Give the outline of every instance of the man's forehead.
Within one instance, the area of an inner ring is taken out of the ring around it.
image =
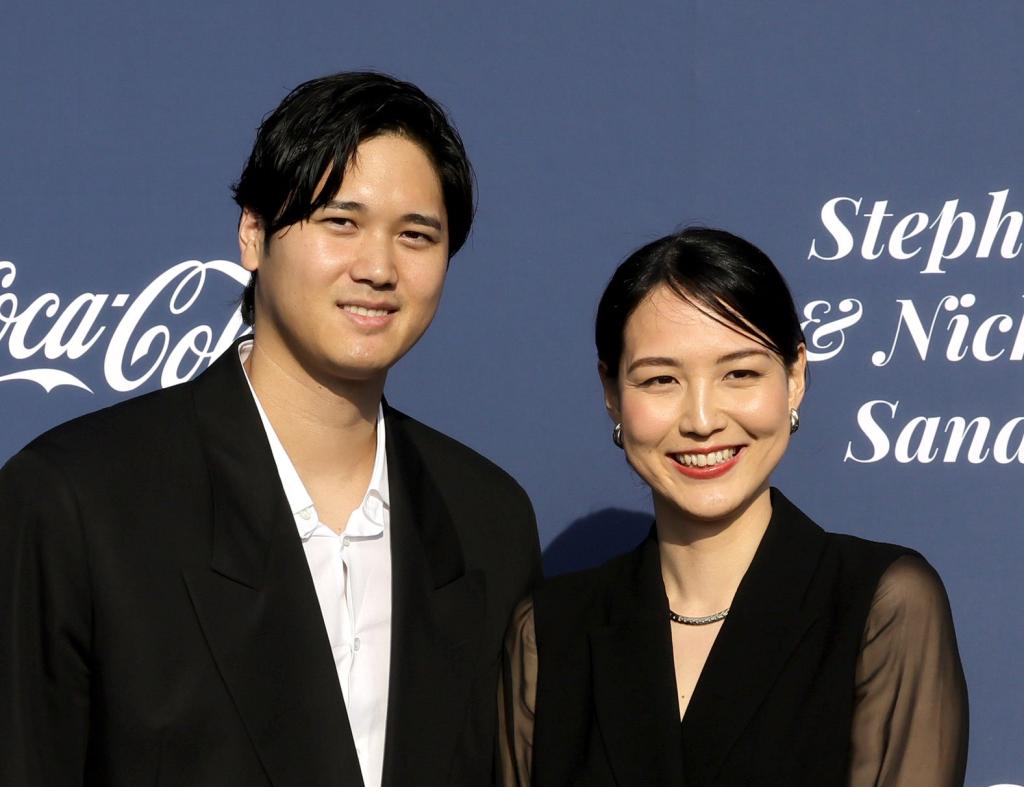
[[[343,192],[353,176],[359,177],[362,160],[372,156],[379,166],[383,156],[386,170],[391,170],[404,164],[413,165],[408,173],[410,182],[422,172],[419,165],[426,164],[433,176],[431,185],[437,185],[437,195],[444,206],[441,174],[433,158],[423,145],[405,134],[388,132],[363,139],[345,162],[341,178],[334,176],[339,163],[335,161],[328,162],[318,181],[310,201],[315,203],[320,200],[324,190],[333,188],[334,192],[323,207],[327,207],[335,203],[352,203],[359,202]],[[379,144],[382,140],[400,143],[383,146]],[[393,161],[396,156],[407,161]]]

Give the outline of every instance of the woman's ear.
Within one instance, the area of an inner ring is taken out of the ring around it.
[[[788,378],[789,408],[798,410],[804,396],[806,385],[807,364],[806,347],[802,342],[798,347],[796,359],[787,371]]]
[[[608,373],[608,366],[603,362],[599,362],[598,367],[598,371],[604,393],[604,401],[606,409],[613,423],[617,424],[621,422],[621,412],[619,391],[617,378],[610,377]]]
[[[238,233],[238,240],[240,252],[240,261],[243,268],[250,272],[257,272],[263,253],[264,233],[263,222],[250,208],[244,208],[239,222]]]

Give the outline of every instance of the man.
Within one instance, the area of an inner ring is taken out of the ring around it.
[[[459,444],[389,407],[381,398],[388,369],[421,337],[436,311],[449,259],[467,238],[473,209],[471,172],[461,141],[440,108],[414,86],[377,74],[349,72],[301,84],[264,122],[237,188],[241,262],[253,275],[241,305],[254,330],[196,380],[73,421],[33,441],[0,474],[0,784],[21,786],[79,784],[444,786],[489,784],[493,775],[498,654],[510,611],[539,575],[539,552],[532,510],[524,492],[496,466]]]

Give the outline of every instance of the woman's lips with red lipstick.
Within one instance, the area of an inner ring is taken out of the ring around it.
[[[743,450],[743,446],[730,446],[728,447],[717,447],[705,450],[670,454],[669,457],[677,471],[688,477],[699,479],[708,479],[722,476],[735,466]]]

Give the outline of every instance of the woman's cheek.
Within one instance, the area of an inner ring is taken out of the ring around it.
[[[660,401],[654,397],[645,397],[633,396],[623,398],[622,409],[623,427],[627,441],[638,444],[651,445],[659,443],[674,427],[678,420],[671,402],[665,397]]]
[[[773,387],[759,392],[755,395],[748,395],[734,398],[731,410],[735,418],[746,431],[759,435],[769,434],[784,428],[788,431],[789,425],[789,412],[787,391]]]

